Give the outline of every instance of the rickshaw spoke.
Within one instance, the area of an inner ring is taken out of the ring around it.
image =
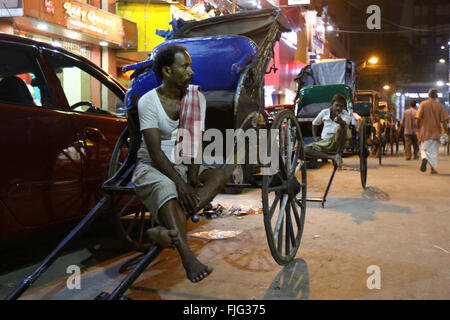
[[[295,247],[295,234],[293,230],[292,221],[290,211],[290,201],[287,205],[286,210],[286,249],[285,253],[287,256],[290,252],[290,245],[292,244],[293,247]]]
[[[283,184],[284,185],[281,185],[273,187],[268,188],[268,193],[286,190],[287,186]]]
[[[282,232],[282,224],[284,219],[286,204],[288,199],[288,195],[287,194],[283,194],[283,198],[282,198],[280,206],[279,213],[274,230],[274,237],[275,241],[278,237],[279,239],[279,234],[280,228]]]
[[[123,208],[119,211],[117,217],[118,215],[118,219],[119,218],[123,216],[125,212],[136,199],[136,197],[137,196],[133,195]]]
[[[292,152],[291,133],[291,123],[290,119],[288,119],[286,129],[287,146],[286,155],[286,162],[287,162],[286,167],[286,171],[288,174],[291,170],[291,168],[292,162],[291,164],[292,159],[291,156]]]
[[[284,122],[283,121],[279,129],[279,155],[280,159],[279,163],[280,167],[280,171],[284,177],[282,178],[286,179],[287,177],[286,163],[285,146],[285,135],[283,125]]]
[[[140,213],[140,211],[139,211],[135,213],[132,221],[128,227],[127,230],[127,234],[130,235],[136,222],[138,217]]]
[[[141,216],[140,221],[139,238],[139,242],[142,242],[143,238],[144,229],[145,221],[145,210],[143,209],[141,210],[140,211]]]
[[[306,208],[305,207],[301,201],[302,200],[297,198],[295,201],[300,208],[302,209]]]
[[[277,233],[276,242],[277,240],[277,249],[280,254],[282,254],[283,238],[283,224],[284,216],[283,214],[283,218],[280,225],[280,229]]]
[[[300,222],[300,218],[298,212],[298,211],[295,204],[296,204],[296,201],[292,199],[290,199],[290,204],[293,210],[294,215],[297,226],[298,228],[301,224]]]
[[[271,220],[273,216],[275,210],[279,200],[280,200],[281,194],[282,193],[277,193],[273,203],[272,204],[271,208],[270,209],[269,216],[269,220]]]
[[[294,154],[294,158],[293,165],[291,169],[291,174],[295,175],[298,166],[297,161],[298,163],[298,157],[300,152],[299,148],[296,148],[296,152]],[[300,167],[304,165],[303,161],[300,161],[299,163]]]

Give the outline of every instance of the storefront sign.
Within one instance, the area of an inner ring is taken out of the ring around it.
[[[122,20],[121,18],[111,15],[106,12],[96,9],[77,3],[66,1],[63,5],[64,12],[67,17],[67,27],[77,29],[81,29],[84,31],[94,33],[106,38],[120,36],[120,37],[124,36],[124,31],[121,24]]]
[[[83,10],[81,6],[74,4],[70,2],[65,2],[64,5],[65,13],[72,18],[79,18],[83,22],[89,23],[93,25],[99,25],[104,26],[113,27],[113,21],[104,16],[99,15],[99,14],[92,10]]]
[[[86,4],[77,1],[57,0],[37,0],[35,1],[24,1],[24,15],[35,18],[42,22],[46,22],[70,29],[78,31],[83,34],[89,35],[99,39],[122,45],[124,40],[125,34],[124,20],[119,16]]]

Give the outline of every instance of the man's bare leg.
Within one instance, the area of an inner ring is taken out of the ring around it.
[[[197,211],[205,207],[209,203],[210,203],[217,194],[222,191],[230,176],[222,169],[216,168],[212,168],[204,171],[199,175],[199,180],[203,183],[203,187],[196,188],[197,193],[200,198],[198,209]]]
[[[192,252],[187,243],[187,219],[189,215],[184,212],[176,199],[171,199],[164,204],[160,209],[158,214],[162,225],[170,230],[175,230],[179,233],[177,235],[178,241],[176,247],[179,251],[182,262],[189,280],[193,282],[197,282],[208,276],[213,270],[213,269],[201,263]],[[223,169],[210,169],[205,171],[199,176],[199,180],[203,183],[202,187],[196,188],[200,198],[199,206],[197,211],[207,205],[214,197],[217,193],[221,191],[227,182],[228,177]]]
[[[321,158],[330,160],[334,162],[336,161],[336,159],[335,155],[333,155],[321,152],[313,149],[309,147],[305,147],[304,150],[306,155],[315,158]]]
[[[199,261],[189,247],[187,243],[187,216],[179,204],[177,199],[172,199],[168,201],[160,208],[158,213],[161,224],[168,229],[177,231],[178,244],[176,246],[181,258],[184,269],[185,268],[188,279],[193,282],[197,282],[208,276],[213,270]]]
[[[341,128],[343,127],[339,127],[336,134],[337,136],[337,148],[336,153],[338,154],[342,154],[346,145],[347,137],[347,127]]]
[[[318,151],[313,149],[309,147],[304,147],[305,154],[311,157],[318,158],[322,158],[327,159],[333,161],[333,163],[339,167],[343,166],[342,165],[341,153],[342,153],[345,147],[346,141],[346,126],[345,128],[339,127],[336,133],[337,137],[337,147],[336,154],[334,155],[329,154]]]

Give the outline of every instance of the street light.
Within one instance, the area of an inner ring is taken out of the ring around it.
[[[390,88],[391,87],[387,84],[383,86],[384,91],[385,90],[389,90]]]
[[[436,82],[437,86],[439,86],[439,87],[443,86],[444,82],[443,84],[443,81],[440,80]]]
[[[367,61],[370,62],[371,64],[375,64],[378,63],[378,58],[376,57],[372,57]]]
[[[443,64],[444,62],[445,64],[445,59],[442,59],[442,58],[438,61]]]

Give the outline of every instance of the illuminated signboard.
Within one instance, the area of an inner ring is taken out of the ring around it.
[[[123,43],[125,35],[124,19],[117,15],[77,1],[57,0],[38,0],[34,1],[24,1],[24,16],[34,17],[41,22],[46,22],[77,31],[84,35],[93,37],[121,45]]]
[[[105,37],[117,35],[124,37],[124,31],[122,25],[122,19],[113,15],[111,15],[106,12],[102,11],[77,3],[67,1],[63,3],[64,12],[67,17],[67,27],[70,28],[78,29]]]

